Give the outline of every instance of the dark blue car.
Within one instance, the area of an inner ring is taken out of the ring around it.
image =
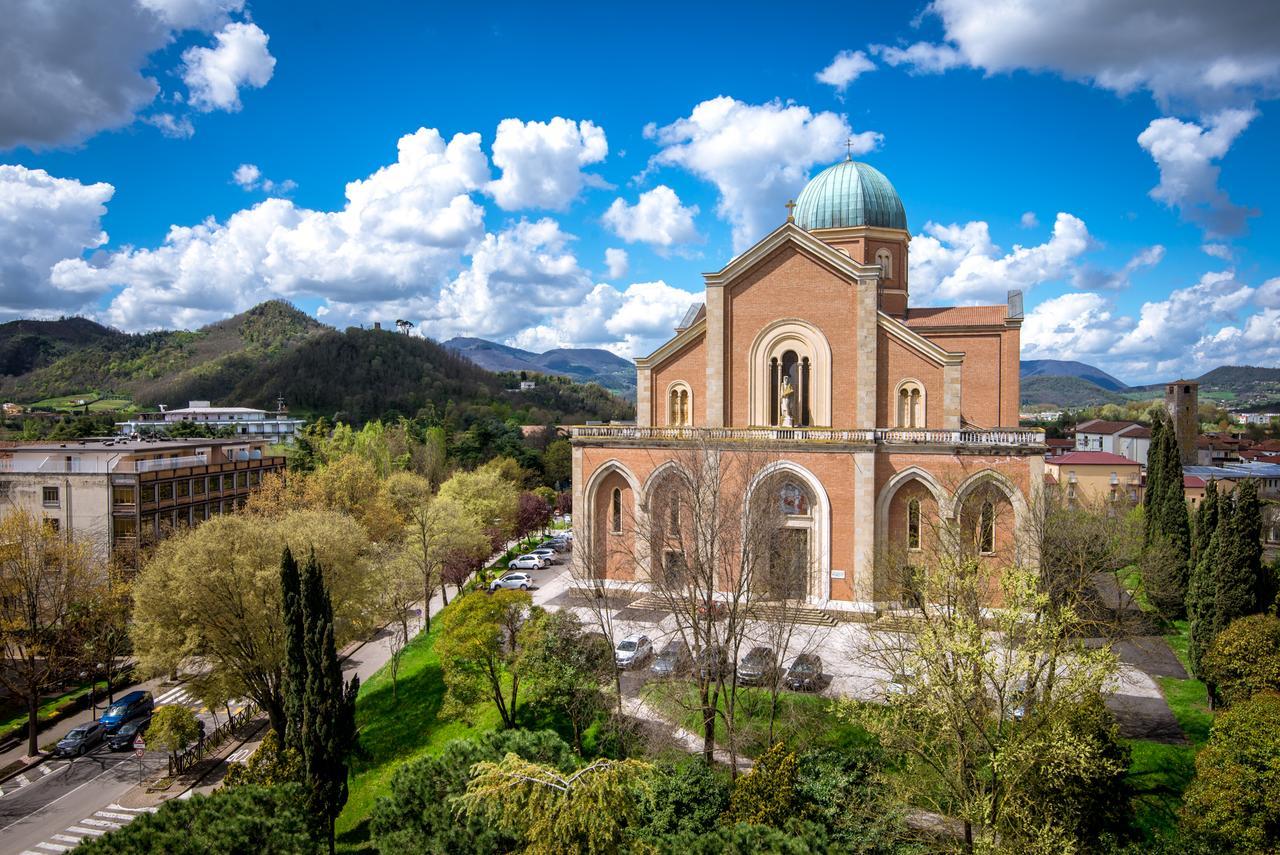
[[[99,720],[109,734],[113,734],[125,723],[137,718],[149,716],[154,708],[154,699],[150,692],[138,690],[130,693],[118,699]]]

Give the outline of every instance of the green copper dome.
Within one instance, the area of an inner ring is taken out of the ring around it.
[[[867,226],[907,230],[905,211],[901,200],[891,183],[881,172],[864,163],[847,160],[826,169],[811,180],[797,197],[794,215],[797,225],[807,230]]]

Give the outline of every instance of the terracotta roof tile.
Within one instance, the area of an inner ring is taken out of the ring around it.
[[[1076,433],[1081,433],[1097,435],[1112,435],[1133,428],[1142,427],[1138,423],[1130,421],[1106,421],[1094,419],[1077,425]]]
[[[1007,306],[979,306],[916,308],[909,309],[905,322],[909,328],[925,328],[959,326],[1003,326],[1007,315]]]
[[[1081,451],[1069,453],[1058,457],[1051,458],[1050,462],[1055,466],[1076,465],[1119,465],[1138,466],[1138,463],[1122,456],[1108,452],[1096,451]]]

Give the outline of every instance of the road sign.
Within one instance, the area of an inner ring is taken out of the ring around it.
[[[134,752],[134,757],[140,760],[144,758],[145,754],[146,753],[144,749],[136,749]]]
[[[146,745],[142,734],[138,733],[133,740],[132,745],[135,750],[140,752],[145,750]]]

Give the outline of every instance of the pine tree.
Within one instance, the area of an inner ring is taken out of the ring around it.
[[[1164,452],[1163,443],[1165,432],[1165,424],[1161,410],[1153,408],[1151,412],[1152,424],[1152,436],[1148,447],[1146,488],[1143,496],[1144,518],[1144,546],[1150,546],[1157,528],[1156,521],[1160,502],[1156,501],[1162,494],[1162,464]]]
[[[281,586],[282,590],[286,656],[283,692],[285,720],[285,733],[278,735],[282,746],[297,751],[301,750],[301,734],[304,698],[307,672],[303,606],[301,595],[301,578],[296,561],[287,545],[283,552],[281,566]]]
[[[355,736],[354,706],[359,686],[358,676],[344,686],[334,638],[332,604],[318,563],[312,554],[303,572],[301,591],[304,626],[306,673],[302,712],[301,745],[305,780],[309,788],[309,807],[326,829],[330,853],[334,852],[334,822],[346,801],[348,771],[346,759],[354,748]]]
[[[1261,580],[1261,510],[1257,495],[1256,482],[1250,479],[1243,482],[1236,488],[1234,505],[1220,555],[1217,579],[1217,612],[1214,631],[1220,632],[1233,621],[1257,611],[1257,595]]]
[[[1187,654],[1193,674],[1198,676],[1202,657],[1213,639],[1213,629],[1217,621],[1217,557],[1226,531],[1221,527],[1224,504],[1229,507],[1230,498],[1217,496],[1217,485],[1211,481],[1204,489],[1203,517],[1203,535],[1207,540],[1192,571],[1187,590],[1187,616],[1190,620]]]

